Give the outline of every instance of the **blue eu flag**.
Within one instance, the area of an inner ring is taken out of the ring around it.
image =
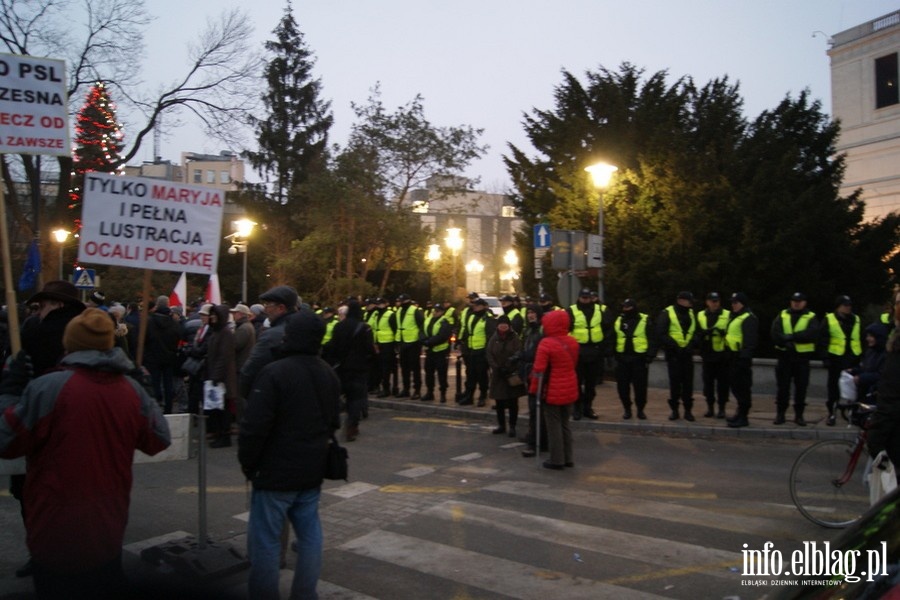
[[[21,277],[18,282],[18,292],[24,292],[36,287],[37,276],[41,271],[41,259],[38,245],[36,240],[32,240],[28,247],[26,260]]]

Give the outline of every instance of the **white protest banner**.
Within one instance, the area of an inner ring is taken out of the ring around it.
[[[65,63],[61,60],[20,55],[0,54],[0,153],[37,154],[68,156],[71,152],[69,137],[67,94],[65,79]]]
[[[149,178],[123,177],[105,173],[92,172],[86,174],[85,179],[78,261],[86,263],[185,272],[210,275],[216,273],[225,193],[221,190]]]

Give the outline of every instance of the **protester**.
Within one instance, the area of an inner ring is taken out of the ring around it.
[[[209,331],[204,394],[209,394],[209,386],[224,386],[221,392],[222,407],[204,406],[209,419],[209,432],[212,438],[210,446],[216,448],[231,446],[230,429],[231,419],[235,412],[235,405],[237,397],[237,378],[234,333],[229,326],[229,308],[225,305],[216,305],[211,309],[209,317]],[[205,402],[209,399],[205,397]]]
[[[541,401],[546,403],[545,417],[548,434],[550,458],[542,464],[545,468],[558,470],[574,466],[572,437],[569,421],[573,404],[579,399],[579,393],[576,369],[579,347],[577,340],[568,334],[569,326],[569,314],[565,311],[550,311],[542,316],[542,324],[545,336],[539,343],[535,357],[529,393],[538,393],[538,381],[542,379]]]
[[[240,429],[238,457],[243,471],[253,486],[247,536],[248,552],[251,563],[248,585],[249,598],[278,598],[282,526],[288,518],[297,538],[297,556],[291,591],[291,598],[315,598],[322,561],[322,529],[318,514],[318,506],[329,438],[340,425],[339,412],[340,382],[331,367],[318,357],[325,326],[319,317],[305,310],[286,318],[281,349],[283,357],[263,367],[254,382]]]
[[[497,319],[496,328],[488,342],[486,355],[491,374],[489,394],[495,401],[498,426],[491,433],[498,434],[507,433],[509,437],[517,438],[516,429],[518,417],[518,405],[519,397],[527,392],[518,373],[518,355],[521,349],[521,341],[512,326],[510,318],[505,314]],[[512,376],[520,381],[510,382]]]
[[[6,406],[0,424],[0,454],[5,458],[27,456],[28,474],[24,491],[25,519],[28,547],[33,559],[35,588],[39,598],[123,598],[122,547],[127,520],[132,477],[131,465],[136,448],[151,456],[170,446],[169,428],[156,403],[138,383],[125,375],[134,366],[121,349],[114,347],[114,324],[105,311],[91,308],[72,319],[64,330],[63,345],[67,353],[60,364],[63,369],[37,378],[24,388],[19,400],[8,387],[0,400]]]
[[[359,423],[367,398],[370,363],[375,358],[375,343],[371,327],[363,321],[362,309],[358,301],[351,298],[344,307],[347,315],[333,327],[331,340],[323,347],[323,358],[334,368],[340,379],[342,392],[346,400],[347,412],[344,434],[346,442],[354,441],[359,434]]]

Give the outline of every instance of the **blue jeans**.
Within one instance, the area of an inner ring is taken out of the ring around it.
[[[249,597],[258,600],[279,600],[279,569],[281,550],[281,534],[285,516],[290,520],[297,538],[297,557],[290,598],[294,600],[317,599],[316,588],[322,565],[323,535],[318,513],[320,488],[300,491],[289,491],[253,490],[247,538],[248,552],[251,564],[248,583]]]

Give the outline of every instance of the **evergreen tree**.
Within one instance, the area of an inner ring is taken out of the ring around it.
[[[267,114],[262,118],[251,118],[251,123],[256,129],[259,151],[246,151],[244,155],[263,180],[263,189],[266,209],[280,206],[296,209],[303,199],[302,187],[312,172],[324,169],[329,131],[333,122],[329,102],[321,100],[321,81],[313,77],[314,58],[307,46],[294,18],[290,2],[288,2],[283,17],[273,32],[275,39],[266,42],[265,48],[271,55],[264,70],[267,87],[261,98]],[[291,211],[278,211],[272,214],[283,214]]]
[[[81,226],[80,221],[85,173],[90,172],[101,172],[108,173],[122,171],[121,154],[124,144],[124,138],[121,126],[116,117],[116,110],[103,81],[97,81],[87,94],[85,103],[77,114],[75,128],[75,145],[68,207],[74,223],[73,232],[77,232]]]

